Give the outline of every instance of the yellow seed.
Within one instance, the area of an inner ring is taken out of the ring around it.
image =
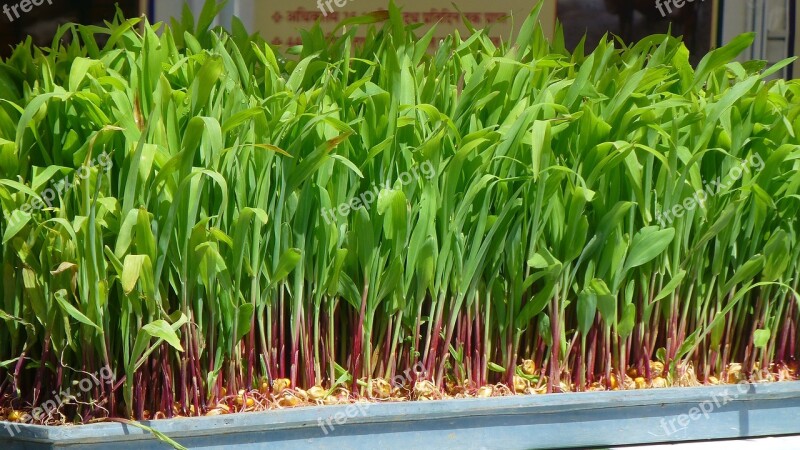
[[[790,361],[787,365],[788,373],[792,376],[793,376],[800,370],[800,366],[798,365],[798,361]]]
[[[662,377],[657,377],[652,380],[652,384],[651,384],[653,388],[663,388],[667,387],[667,385],[666,380]]]
[[[619,387],[617,378],[615,374],[613,373],[611,373],[610,378],[610,388],[613,390],[617,390],[618,388]]]
[[[717,377],[713,376],[709,376],[708,380],[709,384],[716,385],[720,384],[719,383],[719,379]]]
[[[484,398],[491,397],[493,394],[493,387],[491,386],[481,386],[483,387],[479,388],[477,393],[477,397]]]
[[[283,396],[279,402],[280,406],[287,406],[292,407],[296,406],[300,403],[300,399],[293,395],[289,393],[288,393]]]
[[[375,398],[384,399],[388,398],[391,394],[391,385],[385,379],[378,378],[371,380],[372,390],[372,396]]]
[[[298,388],[296,388],[293,393],[294,395],[303,401],[308,401],[308,395],[306,391],[302,389]]]
[[[278,378],[280,379],[275,379],[273,382],[273,394],[277,394],[283,391],[283,390],[291,387],[291,383],[289,379],[283,378]]]
[[[22,420],[23,414],[21,411],[12,410],[8,415],[8,421],[13,422],[18,422]]]
[[[622,383],[622,389],[629,390],[636,389],[636,385],[634,379],[626,375],[625,375],[624,379]]]
[[[728,384],[735,384],[740,382],[745,379],[744,375],[742,372],[742,368],[741,364],[737,363],[733,363],[728,366],[727,378],[726,380]]]
[[[638,377],[633,381],[635,381],[636,389],[645,389],[646,387],[646,382],[644,378],[642,377]]]
[[[650,361],[650,371],[652,376],[659,376],[663,375],[664,366],[662,362],[656,361]]]
[[[224,414],[223,410],[218,408],[216,408],[214,409],[210,410],[204,415],[209,416],[216,416]]]
[[[418,396],[432,397],[436,389],[435,385],[431,381],[427,380],[416,381],[414,388],[414,393]]]
[[[324,398],[327,394],[327,390],[319,386],[314,386],[307,391],[308,397],[312,400],[320,400]]]
[[[237,408],[241,408],[244,404],[244,397],[245,391],[243,390],[239,390],[237,395],[234,400],[234,404]]]
[[[528,385],[529,385],[527,380],[519,376],[515,375],[513,379],[514,391],[517,393],[524,393],[527,389]]]
[[[535,363],[531,360],[523,360],[521,367],[523,373],[527,375],[534,375],[536,370]]]

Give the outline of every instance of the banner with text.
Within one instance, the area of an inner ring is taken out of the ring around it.
[[[425,33],[430,26],[436,26],[436,32],[431,45],[437,45],[440,39],[457,28],[464,37],[467,32],[461,17],[462,13],[477,29],[488,28],[493,41],[508,40],[512,32],[516,33],[536,2],[521,0],[496,0],[489,2],[478,0],[460,0],[456,3],[449,0],[397,0],[397,5],[401,8],[405,22],[425,24],[417,33]],[[339,22],[346,19],[376,11],[387,9],[388,0],[319,0],[303,0],[302,3],[294,2],[291,7],[287,3],[257,2],[255,6],[255,18],[253,25],[271,44],[282,46],[300,45],[300,33],[296,30],[309,28],[318,21],[326,32],[332,31]],[[555,26],[555,0],[546,0],[539,18],[546,36],[551,37]]]

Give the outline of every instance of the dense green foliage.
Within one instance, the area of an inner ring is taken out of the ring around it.
[[[222,394],[259,385],[263,377],[291,379],[293,386],[344,384],[369,395],[371,379],[389,378],[420,362],[433,383],[468,388],[519,378],[551,390],[576,389],[623,376],[630,366],[649,379],[651,361],[659,360],[669,368],[668,383],[678,383],[693,367],[701,381],[723,373],[729,362],[742,362],[745,375],[766,378],[798,357],[798,216],[800,197],[800,81],[767,80],[773,71],[760,62],[732,62],[753,40],[747,34],[706,56],[695,70],[685,47],[677,38],[656,34],[629,48],[607,39],[589,54],[565,49],[560,33],[551,43],[544,39],[534,11],[511,42],[496,47],[483,31],[444,39],[433,54],[427,52],[433,33],[417,36],[396,10],[351,20],[330,40],[317,28],[302,32],[303,44],[284,56],[235,22],[232,32],[208,28],[216,8],[211,1],[196,22],[190,15],[168,27],[120,17],[106,27],[73,25],[60,30],[72,43],[42,50],[24,42],[0,67],[0,265],[0,405],[31,406],[107,365],[119,381],[94,387],[90,401],[64,408],[86,420],[106,413],[141,418],[146,410],[200,414]],[[364,45],[354,49],[355,24],[371,26]],[[44,192],[66,177],[71,186],[59,185],[55,199],[44,205]],[[525,372],[518,365],[529,358],[537,369]]]

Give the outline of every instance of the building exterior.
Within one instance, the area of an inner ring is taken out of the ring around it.
[[[608,32],[633,41],[647,34],[671,31],[684,36],[695,63],[709,50],[723,44],[739,34],[750,31],[756,32],[756,42],[741,59],[759,59],[774,63],[788,57],[797,55],[800,48],[800,35],[797,31],[800,14],[797,0],[545,0],[540,17],[546,34],[553,35],[557,20],[563,24],[567,46],[574,45],[587,34],[587,47]],[[48,45],[60,24],[72,21],[84,23],[100,23],[113,17],[117,3],[128,17],[139,11],[158,21],[180,16],[184,0],[77,0],[69,2],[46,2],[26,12],[9,8],[7,13],[0,15],[0,56],[8,56],[13,45],[30,36],[40,45]],[[389,0],[295,0],[284,2],[249,0],[230,0],[217,19],[217,24],[228,24],[234,16],[239,18],[248,29],[259,32],[271,43],[282,46],[296,45],[300,42],[297,29],[311,27],[318,19],[323,29],[332,30],[340,20],[384,8]],[[467,32],[461,18],[461,13],[477,28],[489,28],[493,39],[506,38],[519,27],[536,0],[460,0],[454,3],[450,0],[396,0],[408,21],[435,27],[442,36],[456,29],[463,33]],[[800,78],[800,61],[778,74],[787,78]],[[199,12],[206,0],[185,0],[192,10]],[[14,8],[22,3],[6,0]]]
[[[760,59],[773,63],[798,54],[800,35],[796,30],[800,15],[796,0],[545,0],[541,16],[545,32],[552,35],[558,19],[563,23],[568,45],[588,33],[588,42],[608,32],[621,35],[625,32],[620,16],[632,16],[632,39],[656,32],[665,32],[671,25],[673,32],[686,36],[687,45],[695,56],[695,61],[709,50],[723,44],[739,34],[750,31],[756,32],[756,40],[749,52],[742,55],[742,59]],[[276,45],[294,45],[300,42],[295,29],[308,27],[319,20],[323,28],[332,29],[337,21],[386,7],[386,0],[306,0],[287,2],[272,2],[249,0],[231,0],[219,18],[221,24],[237,15],[249,29],[258,31]],[[513,28],[518,28],[526,14],[535,3],[531,0],[496,0],[489,2],[478,0],[461,0],[456,3],[459,10],[478,27],[490,27],[493,38],[507,37]],[[444,34],[455,28],[466,31],[451,0],[397,0],[408,20],[433,25]],[[180,13],[181,0],[148,1],[152,16],[161,20]],[[783,70],[782,76],[789,78],[800,77],[800,61]],[[187,0],[194,10],[199,10],[205,0]],[[688,9],[692,9],[696,17],[689,17]]]

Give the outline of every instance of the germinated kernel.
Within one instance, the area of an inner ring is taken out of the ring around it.
[[[216,405],[216,409],[220,409],[222,411],[226,413],[230,412],[230,410],[229,406],[223,403],[219,403]]]
[[[656,361],[650,361],[650,370],[651,376],[662,376],[663,374],[664,369],[664,365],[662,362]]]
[[[655,377],[652,381],[651,386],[654,388],[666,388],[667,384],[666,380],[662,377]]]
[[[642,377],[638,377],[634,379],[636,389],[645,389],[647,386],[646,380]]]
[[[513,378],[514,389],[515,393],[524,393],[527,389],[529,386],[529,382],[525,379],[522,377],[515,375]]]
[[[788,371],[790,375],[795,376],[800,368],[800,364],[798,364],[798,361],[791,361],[786,364]]]
[[[522,372],[526,374],[527,375],[534,375],[536,371],[535,363],[531,360],[529,359],[527,360],[523,360],[522,364],[521,365]]]
[[[238,408],[242,408],[245,404],[245,394],[246,394],[245,390],[239,390],[237,395],[234,400],[234,405]],[[253,400],[252,399],[248,397],[247,402],[248,406],[250,404],[249,400]]]
[[[278,404],[284,407],[293,407],[298,405],[302,402],[300,399],[291,393],[287,392],[279,399]]]
[[[415,383],[414,388],[414,392],[416,396],[432,397],[437,390],[435,385],[431,381],[427,380],[420,380]]]
[[[306,391],[302,389],[298,388],[297,388],[293,390],[293,394],[297,397],[303,401],[308,401],[308,395]]]
[[[312,400],[320,400],[326,397],[328,391],[320,386],[314,386],[307,391],[308,398]]]
[[[291,387],[291,383],[289,379],[284,378],[274,379],[272,390],[273,394],[278,394],[282,392],[282,391]]]
[[[631,390],[636,389],[636,385],[634,379],[629,376],[625,375],[623,383],[623,388],[626,390]]]
[[[374,398],[382,399],[386,399],[390,397],[391,393],[391,385],[384,379],[379,378],[371,380],[371,385],[372,391],[371,393]]]
[[[606,390],[605,386],[599,382],[593,382],[587,389],[587,391],[602,391]]]
[[[731,363],[727,369],[727,373],[726,382],[729,384],[735,384],[745,380],[745,376],[742,372],[742,367],[740,363]]]
[[[612,372],[610,376],[610,388],[613,390],[617,390],[619,387],[618,381],[616,375]]]
[[[482,398],[492,397],[494,390],[492,386],[483,386],[479,388],[476,396]]]

